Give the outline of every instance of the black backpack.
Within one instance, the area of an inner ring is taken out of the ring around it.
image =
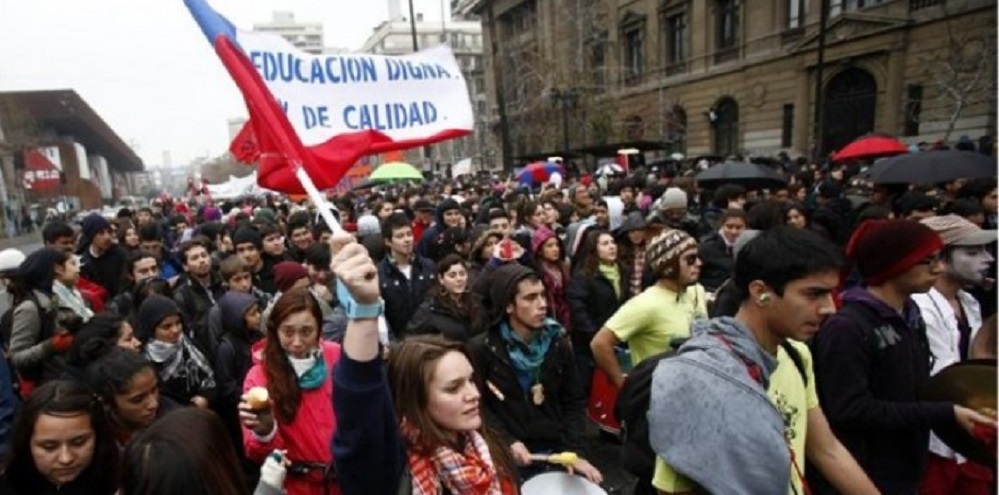
[[[653,374],[660,361],[674,356],[679,345],[671,342],[671,350],[650,357],[640,363],[629,372],[619,393],[614,411],[621,424],[623,444],[622,453],[622,462],[625,469],[640,479],[649,479],[653,476],[656,455],[649,442],[649,428],[647,415],[650,405]],[[807,388],[808,380],[804,363],[798,351],[788,341],[782,341],[781,346],[791,359]]]

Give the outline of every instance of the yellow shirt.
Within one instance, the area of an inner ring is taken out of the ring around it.
[[[807,433],[807,411],[818,406],[811,353],[805,344],[791,341],[791,345],[798,351],[808,379],[807,389],[793,361],[783,348],[779,346],[777,358],[778,366],[771,376],[768,394],[771,400],[784,417],[786,438],[791,444],[797,464],[803,474],[805,455],[805,441]],[[654,475],[652,483],[654,487],[666,493],[675,493],[691,491],[695,488],[693,482],[676,472],[657,455]],[[789,488],[789,493],[803,493],[800,478],[792,464],[791,469],[791,479],[795,489]]]
[[[703,286],[698,284],[688,287],[678,300],[676,292],[664,288],[656,284],[626,302],[604,325],[621,341],[627,343],[631,352],[632,362],[636,365],[649,357],[668,350],[669,342],[675,338],[690,338],[690,324],[696,319],[707,317],[706,294]]]

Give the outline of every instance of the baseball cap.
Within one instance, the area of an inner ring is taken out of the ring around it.
[[[946,246],[976,246],[988,244],[997,241],[997,230],[984,230],[973,223],[955,214],[930,217],[921,220],[921,222],[936,231]]]

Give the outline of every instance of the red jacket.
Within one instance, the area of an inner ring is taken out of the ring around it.
[[[243,427],[244,450],[249,460],[261,464],[272,451],[286,448],[288,459],[293,462],[322,463],[330,465],[333,461],[329,446],[336,429],[336,421],[332,403],[333,388],[332,371],[335,364],[339,359],[341,350],[339,344],[322,341],[324,358],[329,372],[325,381],[319,388],[302,391],[300,407],[292,423],[284,424],[276,419],[276,433],[269,442],[261,442],[250,429]],[[340,495],[340,487],[334,483],[328,492],[325,483],[319,475],[295,476],[289,473],[285,481],[286,494],[291,495]],[[254,353],[255,363],[246,376],[243,388],[244,392],[255,386],[268,386],[263,364],[259,359],[260,354]]]

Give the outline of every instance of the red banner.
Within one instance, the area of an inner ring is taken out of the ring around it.
[[[60,180],[61,168],[41,149],[32,148],[25,150],[23,154],[25,165],[21,178],[23,186],[27,190],[47,190],[55,188],[60,185]]]

